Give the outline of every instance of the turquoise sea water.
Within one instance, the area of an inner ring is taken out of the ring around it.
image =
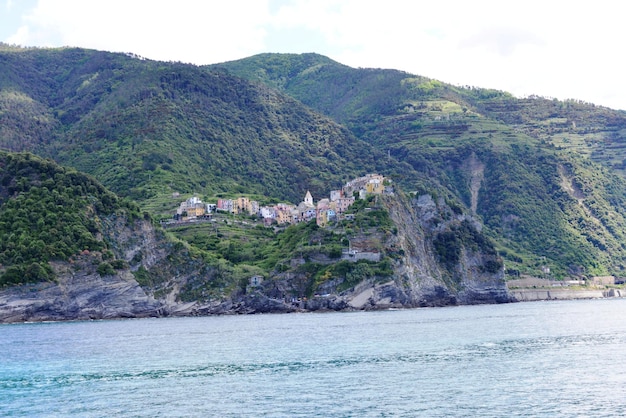
[[[373,312],[238,316],[0,325],[0,416],[57,417],[97,417],[120,416],[155,417],[211,416],[220,417],[401,417],[626,416],[626,299],[527,303]]]

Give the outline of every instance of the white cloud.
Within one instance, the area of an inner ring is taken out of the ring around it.
[[[176,2],[161,0],[102,1],[92,0],[39,0],[37,6],[22,19],[23,25],[7,41],[25,45],[56,46],[67,45],[134,53],[153,59],[181,61],[205,64],[236,59],[263,52],[317,52],[354,67],[394,68],[456,84],[503,89],[519,95],[537,94],[562,98],[576,98],[626,109],[626,86],[621,83],[621,41],[626,38],[626,28],[621,21],[621,5],[609,0],[597,0],[593,3],[530,0],[522,1],[466,0],[418,1],[389,0],[374,2],[359,0],[237,0],[222,1],[180,0]]]
[[[503,27],[486,27],[472,36],[461,40],[459,44],[459,49],[470,48],[486,48],[488,51],[505,57],[510,56],[520,47],[524,45],[531,45],[540,46],[546,43],[540,37],[529,31],[517,28]]]
[[[157,1],[135,0],[131,1],[111,0],[105,2],[74,0],[40,0],[33,12],[26,17],[29,30],[23,31],[21,39],[23,44],[51,45],[45,39],[52,40],[51,44],[77,46],[121,52],[132,52],[152,59],[181,61],[205,64],[221,60],[236,59],[256,52],[263,46],[264,30],[262,26],[267,20],[267,7],[264,1],[213,2],[182,0],[175,2],[161,0]]]

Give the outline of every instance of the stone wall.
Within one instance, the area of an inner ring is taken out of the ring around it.
[[[520,302],[527,301],[556,300],[594,299],[608,297],[626,297],[626,291],[617,289],[595,290],[553,289],[513,289],[508,291],[515,300]]]
[[[371,252],[350,251],[342,253],[342,260],[346,260],[355,262],[359,260],[366,260],[374,262],[379,262],[381,258],[381,254],[378,252]]]

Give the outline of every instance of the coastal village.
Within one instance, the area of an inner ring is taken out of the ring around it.
[[[206,203],[196,196],[190,198],[181,203],[173,217],[173,222],[190,222],[200,219],[210,219],[215,212],[222,212],[234,214],[244,214],[261,218],[265,226],[294,224],[302,222],[308,222],[315,219],[318,226],[323,227],[329,224],[350,217],[345,211],[355,202],[356,198],[363,199],[370,194],[394,193],[390,181],[380,174],[368,174],[362,177],[356,178],[346,183],[341,189],[330,191],[329,197],[320,199],[316,204],[311,194],[308,190],[303,200],[297,205],[281,203],[271,206],[260,206],[258,202],[245,197],[241,197],[234,199],[218,199],[216,203]]]

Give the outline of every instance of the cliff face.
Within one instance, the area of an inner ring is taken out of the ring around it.
[[[399,228],[399,232],[392,245],[399,246],[404,254],[396,267],[396,276],[402,279],[412,304],[422,306],[449,304],[501,303],[510,301],[504,278],[503,264],[492,245],[481,233],[481,225],[471,217],[454,211],[442,198],[436,201],[429,195],[422,195],[407,202],[397,199],[391,199],[387,201],[391,217]]]
[[[442,200],[436,201],[428,194],[410,200],[394,197],[385,197],[383,201],[397,229],[397,233],[386,238],[385,251],[396,254],[393,279],[385,282],[365,281],[340,295],[332,295],[307,301],[305,306],[309,309],[378,309],[410,307],[443,306],[462,304],[503,303],[512,301],[505,284],[503,264],[492,246],[480,232],[480,224],[470,217],[456,212]]]
[[[163,314],[163,304],[146,294],[128,270],[114,275],[100,277],[91,261],[94,257],[84,256],[74,264],[64,263],[57,263],[54,268],[58,276],[57,281],[17,286],[0,291],[0,322],[75,320],[159,316]]]
[[[213,283],[215,269],[196,257],[182,244],[172,242],[166,238],[162,231],[154,228],[149,221],[141,220],[130,222],[123,216],[112,215],[101,220],[103,228],[102,237],[111,247],[116,259],[125,261],[127,265],[112,272],[101,275],[97,269],[106,259],[101,252],[87,252],[74,256],[67,262],[51,262],[56,277],[54,281],[26,284],[0,289],[0,323],[7,322],[98,319],[180,315],[189,315],[196,303],[180,301],[181,289],[200,283]]]
[[[353,245],[374,241],[382,243],[384,252],[393,257],[393,275],[383,280],[379,277],[368,278],[345,290],[340,279],[331,279],[320,288],[324,293],[305,300],[284,300],[288,290],[300,285],[308,278],[286,273],[266,280],[262,286],[245,294],[241,293],[239,285],[224,277],[228,274],[223,265],[203,259],[184,245],[167,239],[162,231],[153,227],[148,220],[136,220],[131,225],[125,217],[112,215],[102,220],[102,235],[118,260],[124,260],[128,265],[112,274],[100,275],[97,270],[104,258],[100,252],[86,253],[72,257],[69,262],[54,262],[56,281],[10,287],[0,290],[0,322],[97,319],[130,317],[207,315],[217,314],[402,308],[484,303],[499,303],[512,301],[505,285],[502,263],[491,245],[480,232],[480,225],[470,217],[456,212],[441,199],[436,201],[431,196],[423,195],[412,199],[381,195],[381,202],[395,224],[394,232],[355,238]],[[321,257],[317,262],[332,263],[331,259]]]

